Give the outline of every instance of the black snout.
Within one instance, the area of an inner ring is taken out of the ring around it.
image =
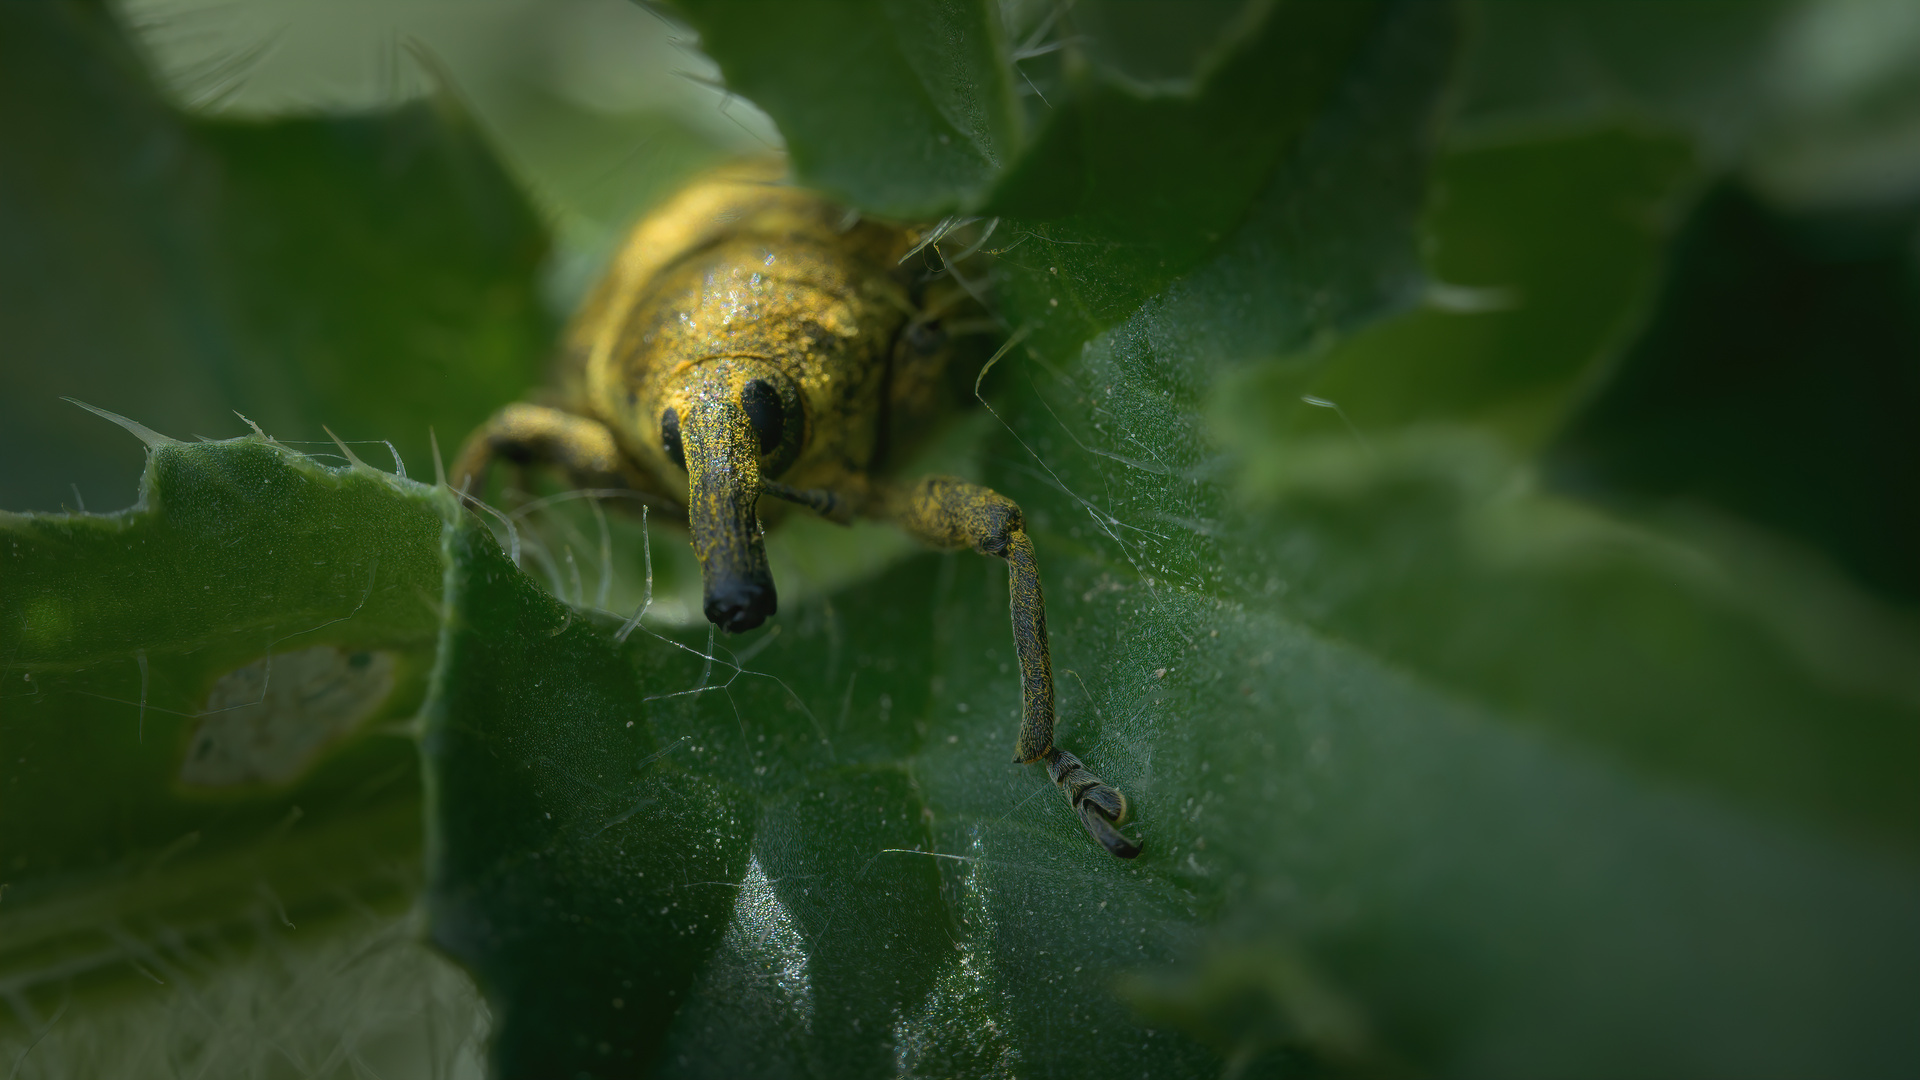
[[[777,594],[770,576],[733,578],[709,582],[704,598],[704,613],[709,621],[731,633],[740,633],[756,628],[777,611]]]
[[[704,612],[709,621],[733,634],[761,626],[777,609],[777,599],[756,510],[762,487],[759,465],[761,435],[743,403],[736,372],[724,365],[709,365],[677,406],[662,415],[675,418],[688,475],[688,518],[694,551],[700,563],[704,585]]]

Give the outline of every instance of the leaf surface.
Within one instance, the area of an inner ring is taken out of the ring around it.
[[[439,625],[441,506],[427,488],[365,468],[329,469],[262,438],[220,443],[152,445],[142,504],[118,515],[0,515],[0,608],[9,614],[0,636],[0,737],[8,753],[3,805],[7,918],[0,926],[0,965],[26,1022],[52,1014],[75,989],[198,976],[214,955],[240,950],[269,924],[317,932],[346,914],[402,908],[418,886],[421,843],[419,770],[409,720],[424,698]]]

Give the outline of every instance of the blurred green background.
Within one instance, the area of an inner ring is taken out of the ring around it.
[[[0,1046],[16,1075],[478,1075],[729,1075],[1912,1075],[1920,1046],[1920,176],[1920,8],[1901,0],[1627,3],[688,2],[671,12],[610,0],[339,3],[161,0],[0,8],[0,509],[118,511],[139,493],[142,444],[61,397],[79,398],[183,441],[264,432],[331,467],[348,464],[323,424],[370,466],[335,474],[246,443],[158,452],[145,517],[14,517],[0,592],[0,747],[11,770],[0,826]],[[494,534],[458,519],[417,480],[487,412],[541,384],[547,345],[631,218],[708,163],[785,147],[798,177],[871,212],[988,228],[997,311],[1021,340],[931,456],[1021,500],[1045,566],[1067,744],[1131,796],[1148,854],[1129,867],[1091,851],[1042,777],[1003,764],[1014,708],[1000,571],[969,556],[914,555],[893,536],[800,523],[773,537],[783,616],[707,661],[681,541],[610,506],[522,504]],[[394,687],[364,728],[297,781],[208,798],[171,780],[213,685],[297,644],[392,656]],[[653,587],[644,634],[618,630]]]

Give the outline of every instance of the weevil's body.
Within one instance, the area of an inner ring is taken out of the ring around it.
[[[917,311],[898,262],[911,243],[903,231],[875,223],[848,223],[845,211],[748,166],[691,187],[637,229],[570,334],[568,373],[580,405],[615,432],[624,452],[679,496],[685,472],[663,445],[660,418],[667,407],[687,408],[685,369],[735,358],[774,368],[799,393],[805,430],[782,433],[803,448],[796,456],[787,445],[770,468],[794,487],[853,491],[864,487],[878,447],[889,363],[904,326]]]
[[[1023,719],[1016,761],[1045,761],[1091,833],[1115,854],[1131,858],[1139,850],[1114,827],[1125,816],[1125,800],[1053,744],[1053,688],[1037,565],[1017,505],[986,488],[939,476],[899,489],[880,475],[890,444],[923,426],[941,404],[949,351],[937,317],[958,296],[950,279],[927,284],[899,266],[915,240],[908,230],[860,219],[810,192],[784,185],[769,163],[753,163],[715,172],[687,188],[638,226],[567,334],[560,407],[510,404],[472,436],[454,467],[455,484],[478,484],[493,458],[558,465],[585,487],[628,487],[671,498],[684,507],[703,574],[706,617],[731,632],[753,629],[778,608],[760,531],[759,497],[767,493],[843,522],[860,515],[888,518],[937,547],[969,547],[1008,561],[1012,575],[1014,629],[1023,682]]]

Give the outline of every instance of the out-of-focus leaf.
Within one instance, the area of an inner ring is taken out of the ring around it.
[[[1621,370],[1553,449],[1552,468],[1563,487],[1627,503],[1694,501],[1798,537],[1824,551],[1864,583],[1909,606],[1920,598],[1920,433],[1911,421],[1920,407],[1920,279],[1915,210],[1783,215],[1769,211],[1744,190],[1723,187],[1701,206],[1676,246],[1671,278],[1645,333],[1621,362]]]
[[[1778,102],[1773,128],[1750,156],[1743,173],[1771,201],[1802,209],[1897,205],[1920,195],[1920,76],[1910,59],[1920,47],[1920,12],[1904,4],[1857,2],[1853,0],[1812,0],[1799,6],[1779,39],[1773,62],[1773,96]]]
[[[1875,688],[1861,701],[1781,625],[1822,621],[1827,635],[1853,636],[1815,613],[1843,600],[1816,601],[1784,616],[1753,595],[1818,571],[1769,562],[1765,576],[1728,580],[1719,559],[1741,561],[1740,549],[1693,551],[1684,541],[1538,497],[1520,458],[1555,437],[1583,396],[1610,374],[1652,305],[1657,255],[1698,179],[1689,157],[1675,140],[1611,132],[1479,147],[1447,155],[1428,229],[1439,286],[1429,305],[1335,345],[1307,401],[1291,366],[1270,365],[1216,387],[1215,433],[1239,453],[1242,497],[1281,508],[1270,527],[1287,541],[1262,555],[1293,603],[1321,623],[1441,682],[1513,706],[1520,717],[1597,743],[1659,772],[1685,774],[1723,790],[1910,843],[1915,807],[1900,767],[1914,740],[1911,685],[1884,660],[1857,685]],[[1733,306],[1790,313],[1796,305],[1745,299],[1710,312],[1695,303],[1674,304],[1714,328],[1751,324]],[[1620,447],[1641,447],[1642,424],[1628,419],[1613,429]],[[1725,396],[1728,382],[1752,386],[1751,373],[1721,369],[1712,396]],[[1910,633],[1894,631],[1894,656],[1912,648]],[[1685,412],[1672,392],[1645,398]],[[1685,367],[1665,357],[1648,369],[1672,373]],[[1661,454],[1656,471],[1679,470],[1678,458]],[[1753,482],[1773,485],[1779,470],[1760,471]]]
[[[1478,0],[1471,5],[1476,29],[1461,85],[1452,139],[1461,146],[1622,124],[1686,134],[1706,162],[1737,171],[1769,199],[1803,209],[1898,205],[1920,190],[1920,79],[1911,58],[1920,46],[1920,20],[1909,5],[1866,0],[1680,0],[1654,5],[1585,0]]]
[[[546,239],[521,194],[450,99],[422,101],[390,113],[267,121],[194,120],[163,105],[103,7],[75,3],[14,6],[0,13],[0,136],[10,148],[0,167],[0,324],[10,379],[0,430],[0,453],[19,464],[0,483],[0,501],[12,507],[75,505],[91,492],[95,510],[128,502],[134,458],[115,444],[85,456],[72,448],[106,442],[92,420],[57,399],[78,396],[172,431],[219,435],[242,429],[235,408],[288,440],[324,440],[323,423],[385,458],[384,439],[418,472],[430,465],[428,428],[454,438],[536,380],[549,329],[535,282]],[[57,446],[67,458],[57,466],[43,457]]]
[[[142,504],[118,515],[0,515],[0,743],[7,753],[0,807],[6,916],[0,923],[0,973],[23,1022],[36,1025],[80,991],[203,976],[204,957],[235,951],[273,926],[302,926],[310,937],[349,912],[396,909],[417,889],[421,830],[417,753],[404,722],[423,699],[439,626],[441,507],[425,488],[365,468],[327,469],[264,439],[252,437],[213,445],[152,442]]]
[[[247,936],[218,943],[201,937],[190,955],[170,950],[170,962],[148,968],[164,985],[140,975],[111,996],[79,993],[59,998],[51,1016],[22,1009],[0,1033],[0,1047],[18,1080],[67,1080],[74,1077],[145,1077],[158,1072],[211,1077],[310,1075],[446,1076],[473,1078],[483,1076],[486,1014],[468,975],[420,939],[416,920],[392,904],[343,913],[320,926],[288,927],[264,912]]]
[[[1265,368],[1263,376],[1227,380],[1214,391],[1224,410],[1216,421],[1235,429],[1234,436],[1269,440],[1269,449],[1248,456],[1251,467],[1285,468],[1289,455],[1271,447],[1271,440],[1329,435],[1361,441],[1407,425],[1457,422],[1500,434],[1516,451],[1529,452],[1552,436],[1644,322],[1669,236],[1700,180],[1689,146],[1678,139],[1610,129],[1574,136],[1486,146],[1444,155],[1436,172],[1434,200],[1424,223],[1430,271],[1437,280],[1421,308],[1343,339],[1322,356],[1323,369],[1306,388],[1321,405],[1301,401],[1301,384],[1288,367]]]
[[[1471,432],[1444,429],[1375,438],[1371,455],[1350,447],[1346,439],[1291,444],[1294,460],[1266,526],[1288,540],[1265,554],[1262,564],[1288,586],[1288,606],[1330,631],[1436,683],[1510,711],[1513,720],[1589,743],[1654,775],[1669,777],[1914,851],[1920,807],[1904,764],[1920,746],[1920,682],[1884,673],[1868,689],[1838,679],[1773,626],[1713,553],[1536,492],[1513,461]],[[1920,639],[1910,629],[1898,637],[1912,659]]]
[[[1049,53],[1069,51],[1102,70],[1105,78],[1129,84],[1142,92],[1173,95],[1186,93],[1240,43],[1239,39],[1268,15],[1266,0],[1091,0],[1066,9],[1044,5],[1002,5],[1003,16],[1012,20],[1007,30],[1023,44],[1013,54],[1023,73],[1033,66],[1050,86],[1056,86],[1048,77],[1062,73],[1048,70],[1042,61]],[[1052,109],[1051,99],[1041,99],[1037,83],[1028,110],[1040,116]]]
[[[1477,0],[1471,7],[1475,32],[1461,83],[1456,136],[1471,139],[1638,121],[1683,130],[1696,139],[1704,152],[1724,161],[1741,153],[1767,126],[1778,103],[1777,61],[1800,8],[1812,6],[1790,0],[1683,0],[1655,5],[1579,0],[1533,3],[1522,0]]]

